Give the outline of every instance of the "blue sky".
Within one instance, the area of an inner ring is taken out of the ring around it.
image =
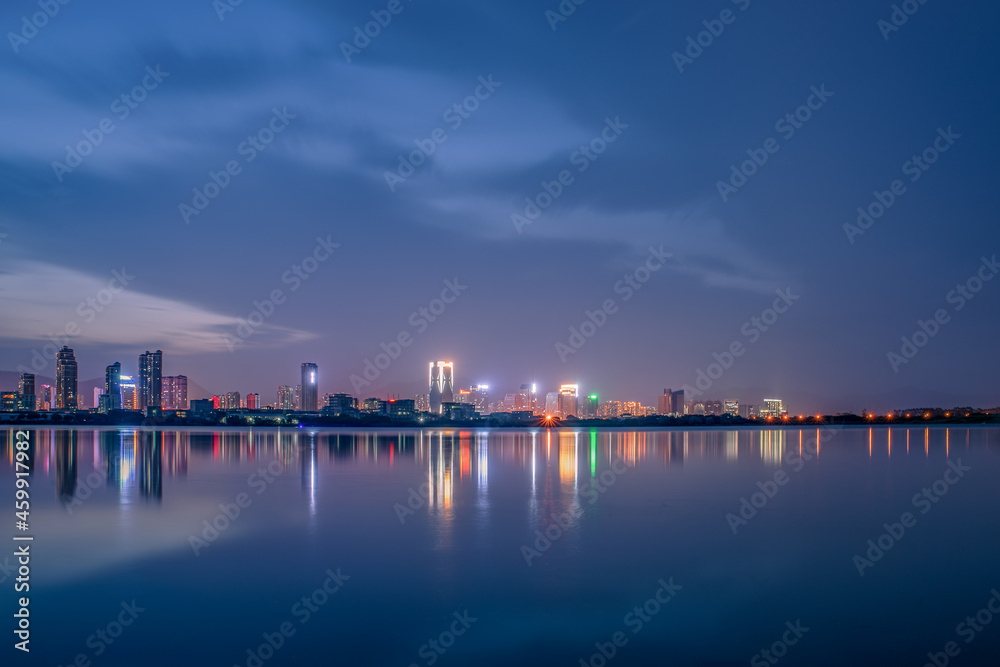
[[[453,359],[460,384],[487,383],[504,392],[533,380],[546,390],[573,380],[588,392],[649,403],[666,387],[689,386],[737,341],[746,347],[704,395],[759,403],[765,394],[783,395],[793,411],[885,409],[923,403],[997,406],[995,341],[1000,280],[989,282],[959,310],[947,295],[1000,250],[997,228],[996,5],[927,2],[886,38],[878,22],[891,20],[892,4],[850,1],[823,6],[791,2],[585,2],[553,29],[545,11],[559,11],[559,3],[404,1],[387,15],[388,2],[243,2],[226,12],[209,0],[164,3],[68,2],[35,32],[23,27],[40,5],[19,0],[2,9],[0,187],[0,368],[14,370],[71,322],[82,378],[98,377],[113,360],[132,371],[142,350],[163,348],[165,372],[186,374],[209,391],[259,392],[270,401],[277,384],[294,384],[301,361],[320,364],[322,392],[353,391],[350,379],[403,332],[414,338],[362,393],[411,395],[422,388],[429,360]],[[610,298],[618,308],[564,363],[556,347]],[[672,258],[627,300],[614,286],[662,245]],[[949,319],[907,363],[893,366],[888,357],[942,308]],[[850,238],[845,229],[897,179],[906,189],[864,233]],[[285,298],[232,352],[226,337],[277,289]],[[410,319],[456,279],[468,288],[423,330]],[[537,218],[518,230],[511,218],[561,176],[569,183]],[[754,339],[745,327],[789,288],[799,299]],[[902,169],[950,127],[952,140],[915,182]],[[762,151],[768,160],[723,200],[718,183]],[[319,237],[339,246],[296,286],[287,273],[317,251]],[[830,93],[790,135],[775,123],[809,102],[814,88]],[[89,320],[87,305],[122,270],[135,277]],[[343,54],[374,13],[390,20],[365,47]],[[70,172],[66,147],[93,141],[105,119],[114,126]],[[183,212],[212,179],[226,183],[196,216]],[[704,48],[678,72],[675,54],[720,26]],[[401,160],[422,163],[391,189],[385,175],[397,172]],[[591,144],[611,122],[618,129],[613,142]],[[411,160],[419,142],[435,150]]]

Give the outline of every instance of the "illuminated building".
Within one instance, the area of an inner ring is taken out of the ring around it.
[[[121,364],[116,362],[106,367],[106,372],[105,383],[103,393],[105,397],[97,405],[101,412],[106,412],[122,409],[121,372]]]
[[[731,416],[738,416],[740,407],[738,400],[732,399],[726,399],[724,402],[724,413]]]
[[[415,404],[415,409],[419,412],[429,412],[429,399],[427,394],[419,394],[414,398]]]
[[[303,363],[301,366],[302,383],[301,410],[307,412],[316,412],[318,409],[318,366],[314,363]]]
[[[137,406],[136,385],[132,376],[120,375],[121,398],[122,402],[122,409],[127,410],[136,410]]]
[[[222,410],[226,409],[226,400],[224,395],[213,395],[211,399],[212,403],[213,410]]]
[[[293,387],[293,410],[300,410],[302,405],[302,385],[300,384]]]
[[[546,394],[545,411],[548,415],[555,415],[558,411],[558,404],[559,396],[558,392],[550,392]]]
[[[707,415],[713,415],[717,416],[723,414],[723,405],[721,401],[716,400],[704,401],[704,413]]]
[[[257,393],[249,393],[246,398],[246,405],[247,409],[252,410],[258,410],[261,408],[260,401],[260,395]]]
[[[621,415],[631,415],[635,417],[643,417],[647,415],[647,410],[640,402],[630,401],[621,404]]]
[[[35,380],[35,375],[28,373],[22,373],[19,380],[18,389],[18,395],[19,409],[23,410],[32,411],[36,409]]]
[[[520,408],[521,406],[519,405],[521,396],[517,394],[506,394],[503,401],[503,411],[508,413]]]
[[[2,392],[0,395],[0,411],[7,412],[14,412],[17,410],[18,402],[18,396],[17,392]]]
[[[429,393],[430,413],[442,414],[442,403],[454,403],[454,366],[453,362],[439,361],[430,363],[429,378]]]
[[[466,389],[460,389],[457,402],[474,406],[476,411],[480,414],[487,414],[490,412],[489,407],[489,402],[488,385],[476,385]]]
[[[187,376],[180,375],[164,377],[162,383],[162,400],[164,409],[175,410],[187,410],[189,406],[188,402],[187,387]]]
[[[557,411],[560,417],[565,418],[571,416],[576,416],[578,412],[577,398],[579,389],[577,384],[562,384],[559,389]]]
[[[237,410],[241,408],[241,394],[238,392],[227,392],[225,396],[224,404],[222,409],[229,410]]]
[[[41,410],[48,411],[53,409],[53,396],[52,387],[49,385],[42,385],[41,390]]]
[[[78,368],[73,350],[65,346],[58,353],[56,369],[56,375],[55,410],[70,411],[75,411],[78,405],[77,394],[78,389],[77,374]]]
[[[326,404],[323,411],[326,416],[338,416],[346,414],[356,414],[358,410],[357,403],[357,399],[347,394],[339,393],[334,394],[330,394],[326,396]]]
[[[530,410],[534,411],[537,407],[536,390],[536,384],[521,384],[519,395],[520,400],[515,407],[518,410]]]
[[[361,412],[368,414],[385,414],[387,411],[387,402],[377,398],[366,398],[361,405]]]
[[[292,386],[282,385],[277,387],[277,409],[283,411],[294,411],[296,408],[294,391]]]
[[[670,398],[670,408],[669,413],[678,416],[682,416],[686,414],[685,409],[684,391],[682,390],[675,392],[668,390],[667,391]]]
[[[138,410],[143,411],[150,407],[155,408],[162,408],[162,351],[159,350],[153,353],[147,351],[139,357],[139,381],[137,387],[138,397]]]
[[[760,412],[760,416],[765,417],[780,417],[786,414],[782,399],[771,399],[765,398],[763,407]]]
[[[759,410],[758,406],[754,405],[744,404],[739,404],[739,416],[747,419],[756,418],[759,414]]]
[[[387,411],[390,416],[395,417],[411,417],[416,414],[415,401],[411,399],[396,399],[388,401]]]

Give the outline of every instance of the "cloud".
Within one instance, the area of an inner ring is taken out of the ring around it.
[[[239,321],[235,317],[209,311],[199,306],[138,291],[133,285],[139,278],[128,266],[113,270],[107,276],[97,277],[75,270],[35,261],[17,261],[0,274],[0,311],[17,315],[0,319],[0,338],[15,341],[38,341],[51,336],[69,336],[73,344],[108,344],[162,349],[177,354],[229,351],[225,334],[235,335]],[[309,332],[264,323],[244,345],[259,347],[274,347],[312,339],[318,336]]]

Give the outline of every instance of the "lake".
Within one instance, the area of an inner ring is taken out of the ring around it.
[[[16,651],[12,664],[79,665],[423,665],[713,665],[923,665],[946,659],[955,665],[995,664],[1000,638],[1000,428],[830,428],[805,429],[661,430],[564,429],[426,430],[247,429],[243,430],[29,429],[30,530],[14,529],[16,431],[1,431],[0,496],[8,509],[8,534],[34,537],[0,553],[0,576],[10,611],[15,609],[16,546],[30,544],[30,656]],[[14,618],[2,630],[13,645]]]

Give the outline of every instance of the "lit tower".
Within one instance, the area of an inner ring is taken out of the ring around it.
[[[301,410],[305,412],[316,412],[318,409],[318,366],[314,363],[303,363],[301,366],[302,381],[301,386]]]
[[[430,363],[429,374],[429,394],[430,412],[441,415],[443,403],[454,403],[454,391],[453,374],[454,366],[453,362],[439,361]]]

